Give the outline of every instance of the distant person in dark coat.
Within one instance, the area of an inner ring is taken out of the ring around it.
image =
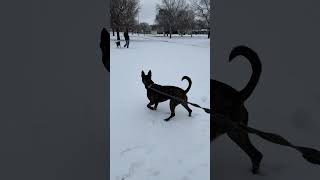
[[[129,34],[126,30],[126,32],[124,32],[124,37],[126,42],[127,43],[123,46],[129,48],[129,43],[130,37],[129,39]]]

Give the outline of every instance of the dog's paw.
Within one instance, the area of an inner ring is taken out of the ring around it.
[[[148,109],[155,110],[153,107],[149,106],[146,107],[150,108]]]
[[[256,174],[255,175],[259,174],[259,171],[260,165],[254,165],[251,170],[252,174]]]
[[[251,170],[252,174],[257,175],[259,174],[259,169],[253,168]]]

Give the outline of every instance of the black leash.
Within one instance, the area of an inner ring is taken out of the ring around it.
[[[154,88],[152,88],[152,84],[148,86],[148,88],[158,93],[171,98],[180,102],[186,103],[191,105],[195,107],[203,109],[206,113],[210,113],[211,112],[210,109],[201,107],[200,105],[186,101],[184,100],[171,95],[158,90]]]
[[[289,147],[294,149],[301,153],[304,159],[310,163],[320,165],[320,151],[317,150],[313,148],[305,147],[301,146],[297,146],[291,143],[286,139],[278,134],[261,131],[257,129],[250,127],[249,126],[242,123],[233,122],[233,121],[221,114],[217,113],[216,114],[213,113],[211,114],[212,118],[216,117],[218,119],[213,119],[217,124],[219,120],[221,124],[223,120],[224,122],[222,123],[227,123],[227,125],[229,129],[229,131],[232,131],[238,129],[246,132],[252,134],[254,134],[263,139],[270,142],[283,146]]]

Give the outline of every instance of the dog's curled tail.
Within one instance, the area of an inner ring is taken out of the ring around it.
[[[250,62],[252,69],[252,74],[250,79],[248,83],[245,88],[240,91],[240,97],[243,102],[250,97],[250,96],[254,90],[259,80],[261,74],[262,68],[262,66],[260,60],[258,56],[254,51],[249,48],[245,46],[236,46],[231,52],[229,58],[229,62],[230,62],[236,57],[241,55],[242,56],[246,57],[249,62]]]
[[[187,80],[189,84],[186,90],[185,89],[186,94],[190,89],[192,84],[191,78],[190,78],[187,76],[183,76],[182,81],[186,79]]]

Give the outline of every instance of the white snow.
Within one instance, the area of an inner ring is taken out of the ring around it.
[[[206,107],[210,107],[210,43],[206,36],[183,37],[175,36],[171,39],[162,36],[142,35],[137,36],[130,33],[130,48],[123,48],[124,42],[121,42],[122,49],[115,46],[115,37],[111,36],[111,44],[110,109],[110,161],[111,165],[110,174],[110,180],[210,180],[210,174],[210,116],[200,109],[190,106],[193,111],[192,117],[188,117],[188,113],[180,104],[176,109],[176,116],[168,122],[163,121],[170,115],[169,101],[160,103],[157,110],[153,111],[147,108],[148,99],[146,95],[146,90],[141,80],[141,70],[147,72],[152,69],[152,78],[155,83],[163,85],[173,85],[186,89],[188,85],[187,81],[181,81],[182,76],[188,75],[192,80],[192,86],[187,95],[190,101]]]

